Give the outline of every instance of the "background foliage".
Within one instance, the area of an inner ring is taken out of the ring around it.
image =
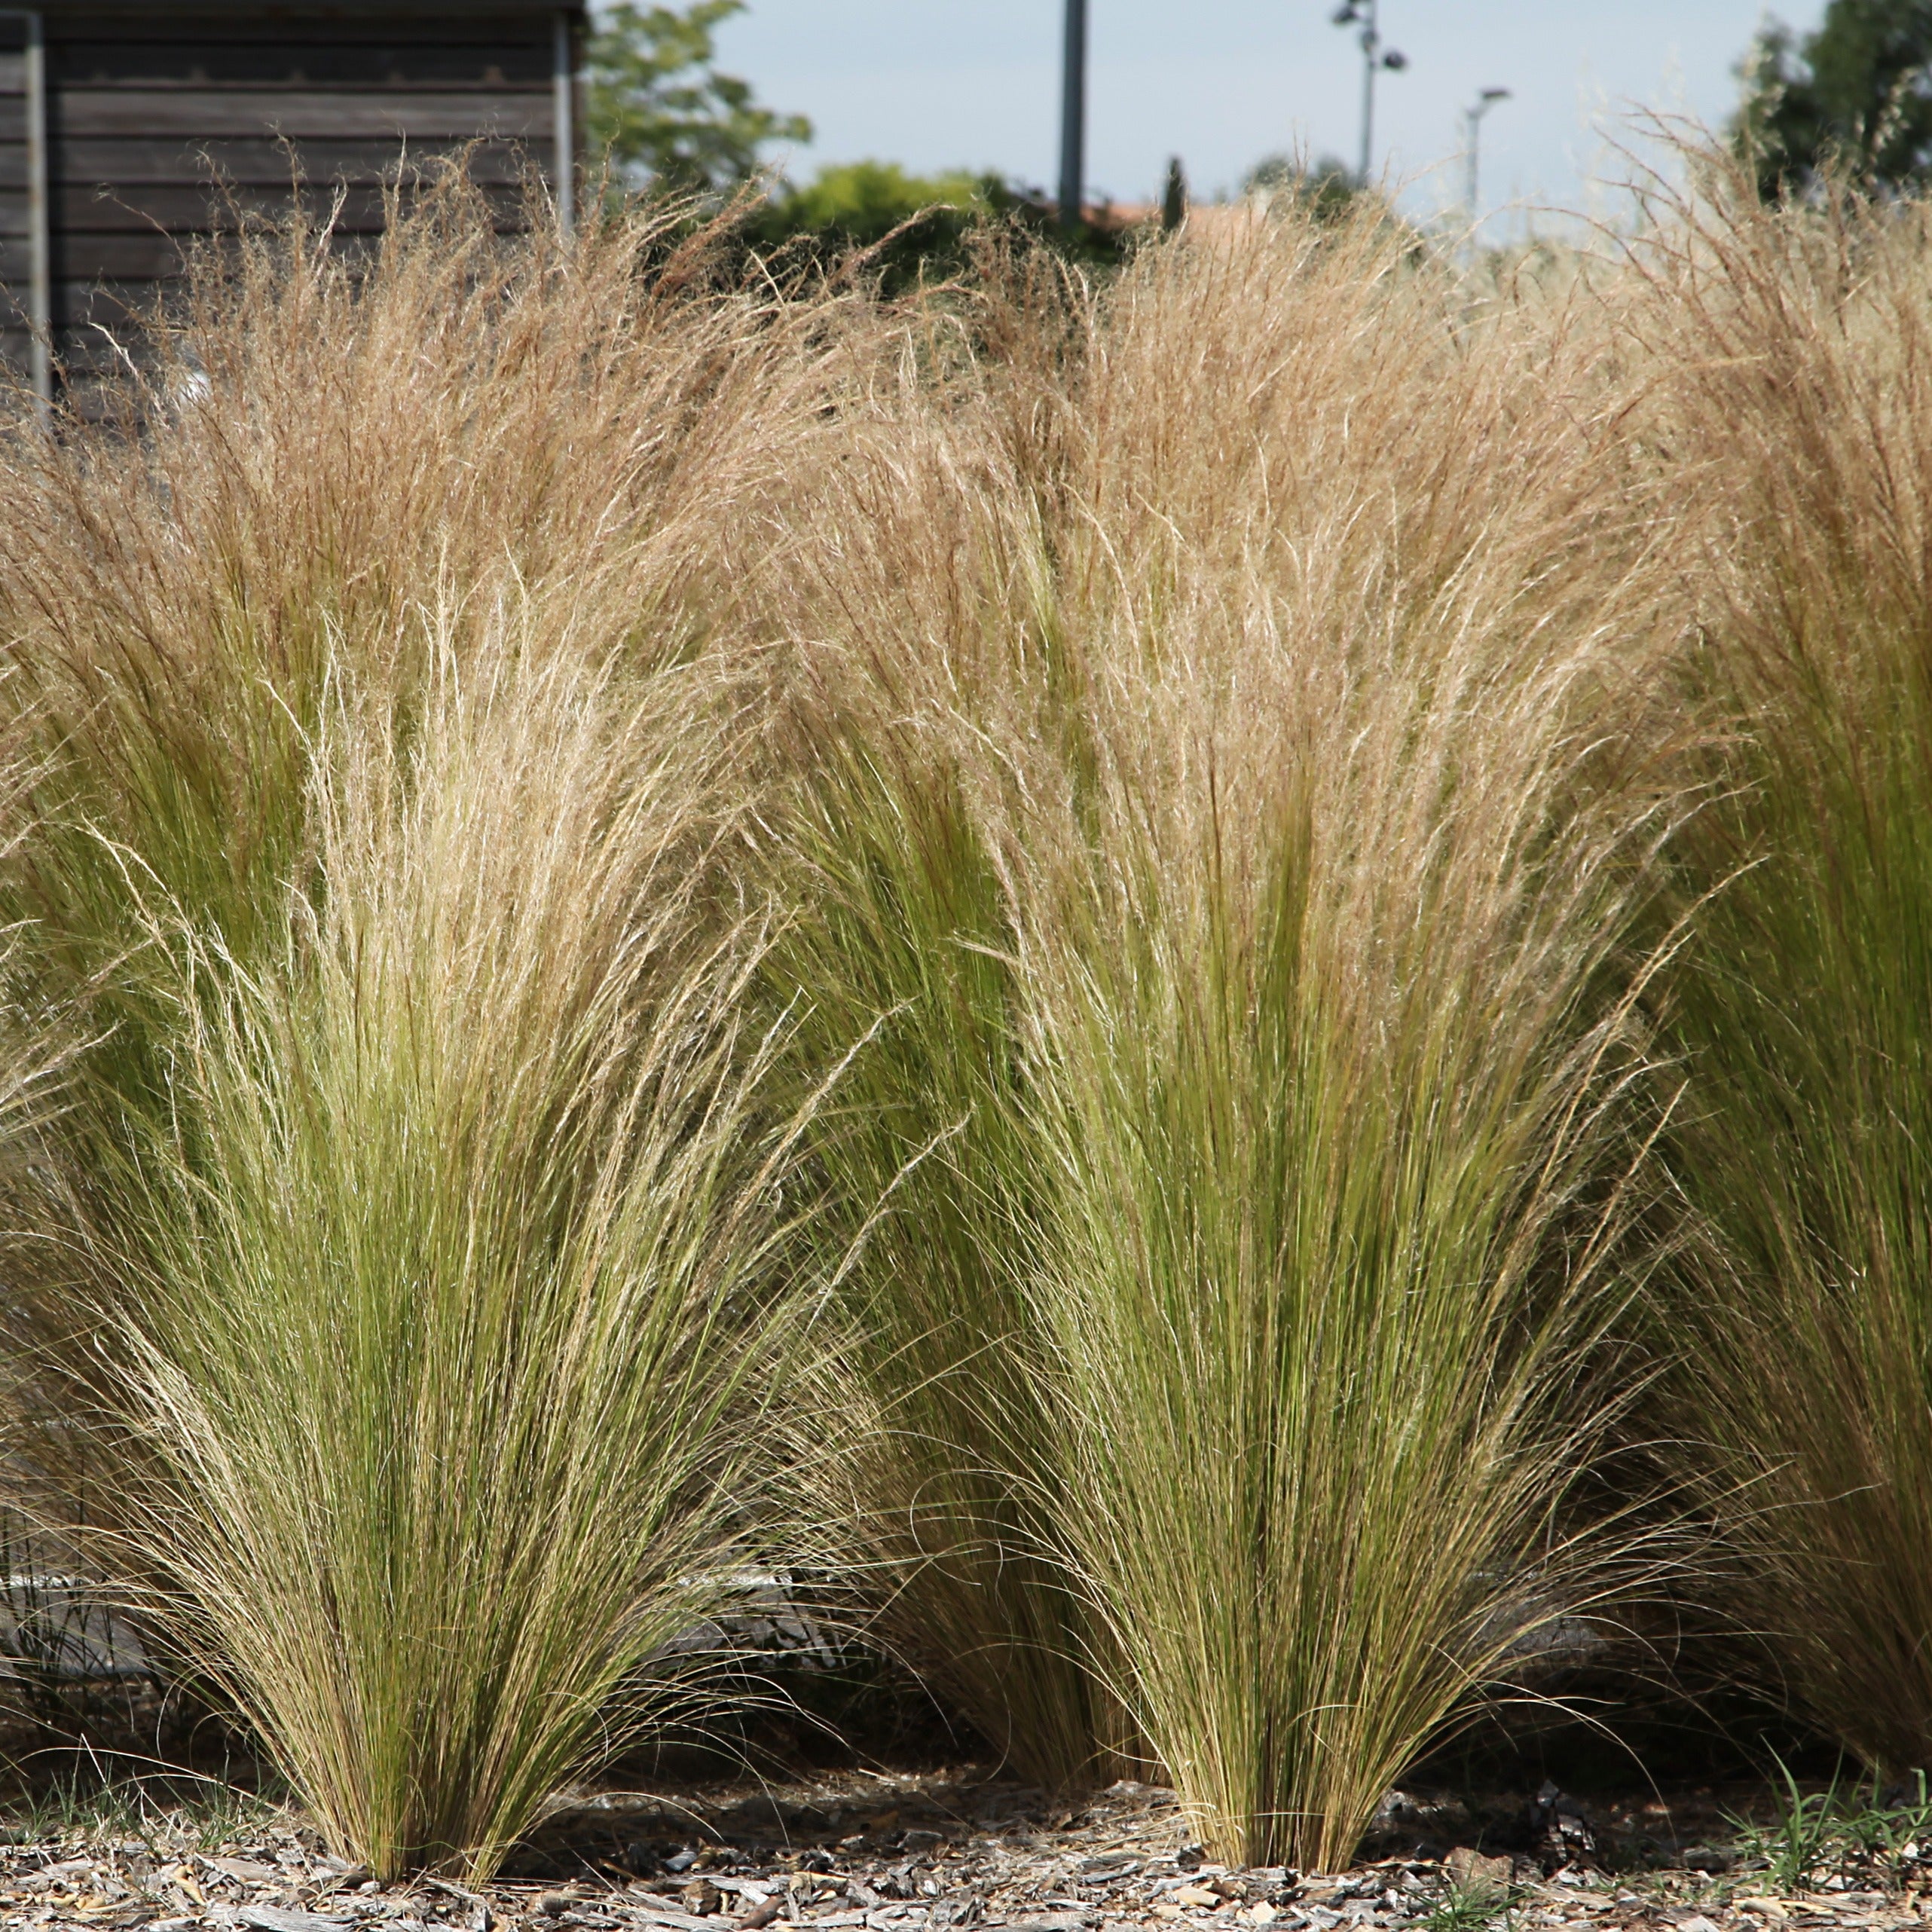
[[[1932,5],[1927,0],[1830,0],[1819,28],[1802,36],[1775,19],[1761,32],[1741,69],[1745,94],[1734,128],[1734,137],[1763,195],[1810,188],[1835,163],[1868,186],[1895,190],[1925,179],[1932,160]]]
[[[812,124],[802,115],[777,112],[757,103],[750,83],[715,68],[715,33],[718,25],[745,9],[746,0],[695,0],[683,9],[622,0],[602,14],[587,49],[587,130],[592,153],[607,154],[620,179],[630,185],[683,191],[727,191],[756,175],[772,146],[811,141]]]

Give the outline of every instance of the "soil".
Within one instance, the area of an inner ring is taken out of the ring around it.
[[[1337,1873],[1223,1867],[1192,1845],[1172,1792],[1133,1781],[1070,1804],[988,1767],[909,1680],[809,1672],[728,1738],[640,1754],[567,1794],[482,1891],[430,1879],[385,1886],[328,1854],[296,1811],[246,1793],[257,1779],[244,1736],[177,1689],[165,1697],[138,1680],[69,1687],[36,1726],[0,1726],[0,1760],[26,1773],[0,1800],[0,1927],[105,1927],[121,1932],[1539,1932],[1560,1926],[1617,1932],[1802,1932],[1807,1927],[1932,1927],[1932,1834],[1876,1855],[1837,1842],[1799,1883],[1776,1884],[1762,1838],[1781,1812],[1768,1765],[1788,1765],[1814,1794],[1833,1773],[1830,1755],[1765,1724],[1762,1710],[1621,1704],[1619,1738],[1588,1722],[1511,1721],[1468,1733],[1387,1799],[1355,1865]]]
[[[1932,1924],[1932,1860],[1814,1877],[1814,1889],[1778,1892],[1762,1866],[1737,1857],[1738,1820],[1771,1812],[1763,1784],[1580,1802],[1558,1793],[1392,1793],[1362,1861],[1346,1873],[1225,1869],[1191,1847],[1171,1792],[1123,1782],[1074,1809],[968,1764],[895,1772],[845,1768],[781,1781],[736,1780],[667,1795],[609,1789],[574,1793],[483,1891],[430,1879],[384,1887],[325,1853],[292,1814],[273,1814],[214,1845],[191,1813],[156,1814],[121,1837],[59,1835],[0,1848],[0,1925],[176,1932],[1109,1932],[1131,1927],[1221,1932],[1367,1932],[1378,1927],[1449,1932],[1588,1926],[1596,1932],[1778,1932]]]

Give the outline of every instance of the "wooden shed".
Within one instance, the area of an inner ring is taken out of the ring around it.
[[[578,139],[574,79],[585,22],[583,0],[543,5],[530,0],[45,0],[37,9],[0,8],[0,349],[48,387],[47,345],[84,365],[100,335],[91,326],[148,306],[181,267],[180,240],[222,225],[219,181],[244,206],[286,206],[295,178],[319,191],[346,184],[345,232],[374,232],[382,219],[379,185],[403,160],[473,144],[476,178],[501,188],[509,210],[528,168],[542,170],[567,215]]]

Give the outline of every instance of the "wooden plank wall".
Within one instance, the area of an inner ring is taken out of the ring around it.
[[[246,209],[284,206],[297,186],[325,206],[337,183],[349,190],[340,230],[353,237],[380,229],[381,184],[404,160],[473,144],[472,172],[497,194],[506,224],[515,221],[527,169],[550,176],[555,151],[555,32],[561,13],[573,39],[581,31],[581,8],[515,0],[50,0],[44,5],[53,321],[58,349],[78,369],[107,350],[98,330],[152,305],[182,271],[181,239],[233,226],[224,200]],[[11,215],[19,138],[0,47],[0,282],[24,287],[26,265]]]
[[[20,371],[26,368],[28,344],[26,328],[31,267],[26,80],[26,30],[23,21],[0,14],[0,354]]]

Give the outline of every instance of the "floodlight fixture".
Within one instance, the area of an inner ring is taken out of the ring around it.
[[[1512,90],[1504,87],[1490,87],[1481,90],[1476,101],[1463,112],[1466,129],[1466,212],[1472,237],[1481,222],[1478,198],[1478,163],[1480,126],[1484,116],[1497,103],[1512,98]]]
[[[1410,65],[1408,57],[1398,49],[1383,48],[1379,29],[1379,0],[1344,0],[1331,16],[1331,23],[1338,26],[1360,26],[1359,40],[1365,57],[1359,182],[1365,187],[1369,179],[1373,160],[1373,128],[1375,78],[1378,70],[1401,72]]]

